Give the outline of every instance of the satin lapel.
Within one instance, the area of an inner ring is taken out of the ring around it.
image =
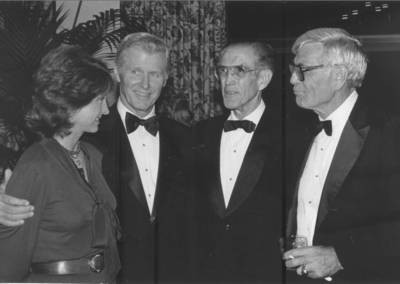
[[[160,205],[159,205],[166,194],[164,190],[168,187],[163,186],[163,183],[165,175],[164,173],[167,168],[168,170],[168,165],[170,160],[172,159],[171,154],[169,142],[166,138],[167,135],[166,130],[163,126],[161,118],[159,122],[160,123],[159,132],[159,148],[160,146],[159,155],[158,172],[156,186],[155,197],[152,211],[151,216],[155,217],[157,213],[157,210]]]
[[[267,151],[269,148],[269,142],[272,138],[267,136],[272,133],[270,128],[275,126],[268,125],[272,122],[268,120],[268,111],[265,110],[259,124],[254,133],[240,168],[236,182],[234,186],[226,214],[229,215],[239,207],[246,199],[253,190],[259,180],[264,167],[264,164],[267,158]]]
[[[118,113],[115,108],[116,113],[114,113],[115,117],[115,123],[112,131],[113,135],[109,137],[114,140],[112,151],[113,151],[112,155],[117,155],[116,158],[120,163],[120,173],[114,173],[116,174],[120,174],[121,178],[121,186],[124,188],[126,185],[128,189],[132,191],[141,204],[147,209],[148,208],[143,189],[142,183],[137,165],[129,143],[129,141],[122,122]]]
[[[210,166],[211,168],[207,170],[210,174],[209,192],[209,196],[211,203],[216,211],[217,215],[223,218],[225,215],[225,207],[220,176],[220,149],[221,137],[223,128],[223,124],[226,118],[226,117],[221,118],[220,120],[216,120],[214,124],[211,124],[209,132],[206,138],[206,145],[208,152],[208,154],[211,160]]]
[[[316,232],[329,210],[329,205],[336,196],[342,186],[345,179],[354,165],[360,154],[369,131],[370,127],[367,123],[364,109],[359,109],[359,105],[356,105],[348,121],[345,126],[340,139],[331,164],[324,186],[321,197],[316,226]]]

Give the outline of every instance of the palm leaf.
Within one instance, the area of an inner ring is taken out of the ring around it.
[[[107,11],[99,13],[99,15],[95,15],[93,20],[81,23],[69,31],[64,31],[64,43],[79,45],[81,46],[90,53],[95,55],[106,51],[110,52],[116,48],[120,41],[119,28],[120,19],[119,14],[119,9],[111,9]]]
[[[9,129],[2,132],[7,134],[10,141],[17,143],[21,143],[21,136],[20,132],[24,127],[24,112],[30,106],[32,93],[32,76],[35,70],[37,69],[41,59],[47,52],[60,44],[60,39],[57,35],[57,30],[65,19],[66,13],[62,12],[62,7],[56,8],[55,1],[50,2],[47,6],[43,2],[27,1],[8,1],[4,2],[0,2],[0,16],[2,19],[2,25],[0,31],[0,118],[2,121],[3,129]]]

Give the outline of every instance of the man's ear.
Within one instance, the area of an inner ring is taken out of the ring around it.
[[[347,82],[348,72],[345,66],[337,65],[338,66],[334,66],[334,79],[337,90],[338,89],[342,88],[346,83]]]
[[[113,72],[118,83],[120,83],[120,78],[117,68],[115,68],[114,67]]]
[[[169,75],[167,71],[164,76],[164,81],[162,87],[165,87],[167,83],[169,76],[167,75]]]
[[[260,91],[266,88],[269,84],[272,78],[273,74],[271,70],[266,68],[259,70],[258,79],[258,88]]]

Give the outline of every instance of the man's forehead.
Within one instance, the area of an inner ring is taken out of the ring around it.
[[[134,46],[126,49],[121,53],[121,57],[122,57],[124,63],[127,63],[132,66],[133,65],[138,65],[145,64],[152,65],[156,64],[158,66],[166,67],[168,63],[164,52],[151,52],[144,49],[138,46]]]
[[[234,65],[242,65],[240,64],[249,65],[253,65],[257,59],[254,50],[249,46],[233,46],[227,48],[220,59],[220,64],[229,66]]]

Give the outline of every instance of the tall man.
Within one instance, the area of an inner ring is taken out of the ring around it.
[[[178,281],[186,272],[185,244],[187,229],[186,195],[188,188],[185,172],[188,168],[186,156],[188,148],[184,143],[189,141],[187,128],[172,120],[155,116],[155,105],[167,80],[169,51],[164,42],[156,36],[145,33],[136,33],[127,36],[121,43],[116,59],[116,75],[120,85],[120,97],[115,107],[110,109],[110,115],[106,117],[98,134],[95,138],[99,147],[104,149],[103,172],[111,188],[115,190],[119,204],[119,215],[123,233],[120,252],[122,264],[122,279],[128,281]]]
[[[124,38],[117,53],[115,74],[120,84],[120,95],[115,106],[111,107],[109,116],[102,120],[99,132],[87,138],[103,152],[103,174],[117,198],[119,216],[122,229],[120,252],[122,266],[121,281],[128,283],[159,283],[184,281],[187,271],[187,227],[188,221],[187,206],[188,184],[187,179],[188,159],[186,159],[190,134],[185,126],[169,119],[155,116],[155,105],[167,80],[169,51],[164,42],[156,36],[146,33],[133,33]]]
[[[301,149],[303,164],[300,168],[286,233],[306,237],[308,247],[291,249],[283,254],[287,269],[295,269],[299,276],[289,270],[288,277],[296,281],[306,281],[312,279],[334,278],[335,283],[354,283],[381,283],[385,279],[399,278],[395,275],[394,263],[400,255],[399,244],[400,224],[399,219],[400,199],[399,186],[400,166],[399,145],[400,122],[367,108],[362,103],[356,90],[362,83],[367,67],[367,60],[359,41],[342,29],[330,28],[321,28],[308,31],[297,39],[292,48],[295,58],[291,67],[291,81],[297,104],[301,108],[313,110],[319,117],[318,129],[308,134],[302,145],[299,139],[294,140]]]
[[[281,162],[282,148],[281,121],[263,101],[262,92],[269,84],[273,74],[273,57],[271,48],[267,45],[255,42],[230,44],[223,49],[219,59],[216,73],[220,81],[224,105],[230,110],[230,114],[215,118],[202,122],[196,127],[197,155],[196,165],[199,176],[198,181],[198,238],[199,246],[198,279],[208,283],[235,283],[270,282],[279,283],[282,273],[278,241],[281,231]]]

